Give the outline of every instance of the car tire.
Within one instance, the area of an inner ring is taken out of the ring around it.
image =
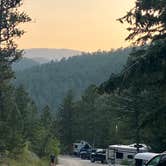
[[[82,154],[81,157],[81,159],[85,159],[85,154]]]

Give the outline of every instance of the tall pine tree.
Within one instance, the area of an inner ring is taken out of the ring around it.
[[[14,151],[18,148],[21,143],[22,141],[21,134],[22,133],[18,132],[21,126],[21,124],[19,120],[21,115],[19,110],[15,102],[14,95],[14,89],[10,85],[9,83],[10,79],[14,77],[11,67],[12,63],[16,61],[21,55],[22,51],[21,51],[17,49],[17,45],[14,41],[15,38],[20,37],[24,34],[24,31],[19,29],[18,26],[20,23],[24,23],[30,21],[30,18],[23,12],[19,12],[17,8],[21,6],[22,0],[0,0],[0,129],[2,134],[0,140],[1,138],[1,146],[3,150]]]

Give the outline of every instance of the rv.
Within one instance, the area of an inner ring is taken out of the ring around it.
[[[107,150],[107,162],[109,165],[109,166],[117,164],[121,164],[125,162],[130,163],[134,163],[134,157],[137,153],[137,146],[136,144],[132,144],[130,145],[110,145]],[[147,146],[143,144],[139,144],[139,151],[140,153],[144,152],[148,152],[148,148]]]
[[[73,154],[77,156],[81,155],[80,154],[81,149],[86,148],[84,149],[88,149],[92,147],[91,146],[88,142],[84,141],[79,141],[81,142],[73,143]]]

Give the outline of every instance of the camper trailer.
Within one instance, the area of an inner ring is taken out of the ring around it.
[[[110,166],[113,165],[118,164],[122,164],[123,162],[134,163],[134,157],[137,153],[137,148],[136,144],[133,144],[129,145],[110,145],[107,150],[107,161]],[[148,148],[147,146],[143,144],[139,144],[139,152],[148,152]]]

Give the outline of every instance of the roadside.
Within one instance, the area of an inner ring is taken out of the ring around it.
[[[98,162],[95,163],[92,163],[88,160],[82,160],[79,158],[67,156],[60,156],[59,158],[59,162],[58,166],[104,166],[100,162],[96,163]],[[107,164],[104,164],[104,165],[105,166],[107,166]]]

